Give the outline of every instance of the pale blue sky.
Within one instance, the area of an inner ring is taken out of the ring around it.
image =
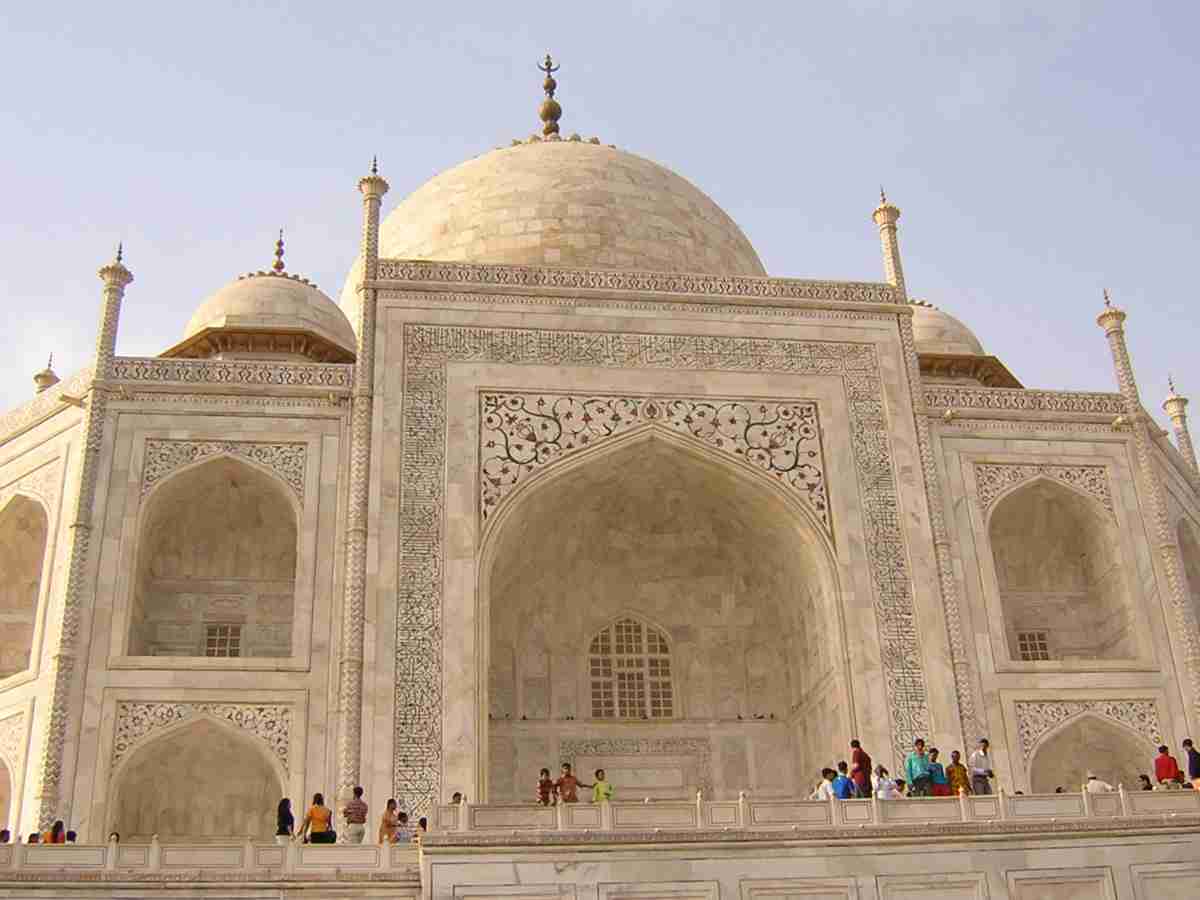
[[[0,10],[1,295],[10,313],[0,340],[0,407],[10,408],[32,395],[31,377],[52,350],[62,377],[89,362],[100,294],[95,272],[122,238],[136,280],[126,296],[118,352],[152,355],[173,344],[201,299],[240,273],[268,265],[276,228],[287,229],[288,264],[336,297],[358,246],[359,200],[355,184],[375,152],[392,187],[386,209],[440,170],[536,129],[541,77],[534,64],[549,49],[558,59],[564,132],[581,131],[666,164],[704,189],[741,224],[773,276],[881,280],[877,234],[870,218],[881,181],[902,211],[901,240],[910,292],[958,315],[1030,387],[1113,390],[1114,382],[1103,336],[1093,322],[1104,285],[1129,313],[1129,338],[1145,403],[1157,411],[1169,372],[1200,403],[1196,269],[1200,194],[1197,170],[1200,11],[1195,3],[774,2],[336,3],[113,3],[5,3]]]

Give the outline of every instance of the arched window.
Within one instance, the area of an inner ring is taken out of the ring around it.
[[[663,633],[632,618],[620,618],[592,638],[589,650],[592,718],[672,718],[674,713],[669,646]]]

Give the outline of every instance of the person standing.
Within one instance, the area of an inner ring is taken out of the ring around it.
[[[854,783],[859,798],[869,799],[872,795],[871,775],[872,769],[872,760],[869,754],[862,748],[859,739],[854,739],[849,742],[852,751],[849,777]]]
[[[972,793],[979,795],[988,795],[992,793],[990,781],[994,776],[993,764],[989,752],[990,744],[987,738],[980,738],[976,750],[972,752],[968,762],[968,767],[971,778],[971,785]]]
[[[540,771],[536,789],[537,802],[543,806],[548,806],[552,804],[555,787],[555,783],[550,777],[550,770],[543,767]]]
[[[1112,785],[1098,778],[1095,773],[1088,771],[1087,778],[1084,788],[1088,793],[1109,793],[1115,790]]]
[[[876,796],[880,799],[888,800],[893,799],[901,799],[902,795],[899,790],[896,782],[889,777],[889,771],[881,765],[875,768],[876,784]]]
[[[561,766],[561,776],[555,783],[555,791],[561,803],[578,803],[578,788],[582,787],[586,788],[594,786],[580,782],[572,772],[571,764],[563,762]]]
[[[1189,738],[1184,740],[1182,744],[1186,757],[1187,778],[1191,781],[1193,788],[1200,789],[1200,752],[1195,749],[1192,739]]]
[[[922,797],[931,795],[932,776],[930,761],[925,748],[925,741],[921,738],[917,738],[914,742],[914,750],[909,753],[905,761],[905,777],[910,786],[909,795],[915,797]]]
[[[604,769],[596,769],[595,774],[596,782],[592,785],[593,791],[592,803],[609,802],[612,798],[614,792],[613,785],[606,778],[606,774]]]
[[[952,795],[957,796],[961,793],[971,794],[971,782],[968,770],[961,762],[961,754],[957,749],[951,752],[951,762],[946,768],[947,779]]]
[[[833,782],[836,776],[835,770],[827,767],[822,769],[822,779],[818,785],[810,795],[809,799],[814,800],[828,801],[835,798],[833,787]]]
[[[362,844],[365,835],[368,807],[363,798],[364,789],[360,786],[354,786],[353,791],[353,799],[347,802],[343,809],[343,816],[346,822],[346,842],[356,844]]]
[[[323,794],[318,792],[314,794],[312,803],[305,817],[298,835],[302,840],[307,833],[310,843],[331,844],[336,842],[336,833],[332,828],[333,811],[325,806]]]
[[[277,809],[277,829],[275,835],[277,844],[284,845],[290,841],[294,834],[294,818],[289,798],[282,798],[279,803]]]
[[[1160,784],[1174,782],[1180,770],[1177,760],[1170,754],[1167,745],[1160,745],[1158,749],[1158,754],[1155,758],[1154,763],[1155,781]]]
[[[837,763],[837,776],[833,779],[832,788],[835,796],[839,799],[843,800],[854,799],[857,795],[857,790],[855,784],[848,776],[848,763],[844,760]]]
[[[939,749],[930,747],[929,754],[929,761],[931,777],[931,791],[933,796],[940,797],[951,796],[951,790],[943,764],[939,760]]]
[[[398,839],[397,832],[399,825],[399,819],[397,813],[397,801],[393,798],[389,798],[385,805],[385,810],[381,817],[378,833],[378,843],[384,845],[396,843]]]

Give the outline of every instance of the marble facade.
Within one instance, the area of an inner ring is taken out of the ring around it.
[[[1154,746],[1200,734],[1200,480],[1183,421],[1178,450],[1141,407],[1115,307],[1101,313],[1121,392],[1079,393],[1024,389],[960,322],[907,296],[891,204],[877,208],[887,281],[865,283],[768,278],[738,228],[679,176],[611,147],[569,140],[525,142],[439,179],[380,224],[381,176],[364,177],[364,247],[338,307],[310,283],[277,269],[248,275],[206,300],[180,344],[153,358],[115,356],[116,320],[131,275],[120,260],[101,271],[106,290],[96,366],[52,386],[0,419],[0,622],[0,817],[18,834],[62,818],[94,845],[114,829],[138,838],[198,842],[265,837],[277,797],[339,796],[359,782],[376,808],[390,795],[425,813],[459,790],[482,805],[529,801],[539,767],[607,768],[626,792],[660,801],[798,798],[854,736],[893,770],[918,735],[944,751],[991,738],[1000,786],[1010,792],[1076,791],[1087,767],[1125,785],[1150,766]],[[873,868],[871,888],[809,847],[799,869],[763,861],[759,881],[674,864],[662,891],[626,890],[633,868],[595,874],[590,891],[625,896],[1130,896],[1124,887],[1037,894],[1026,871],[1060,871],[1104,884],[1101,840],[1083,835],[1073,856],[1031,838],[1022,858],[948,871],[939,894],[908,887],[911,866]],[[1161,882],[1176,852],[1128,835],[1116,852]],[[508,849],[521,877],[565,897],[532,849]],[[466,865],[450,840],[430,845],[431,867]],[[723,848],[712,864],[749,870],[760,858]],[[948,855],[982,853],[974,832],[955,837]],[[605,649],[622,627],[637,633],[637,650]],[[704,219],[696,248],[686,238],[688,216]],[[488,210],[468,235],[472,203]],[[495,193],[507,172],[517,198]]]

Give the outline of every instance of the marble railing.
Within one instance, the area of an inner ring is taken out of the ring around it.
[[[978,796],[830,801],[768,799],[717,800],[586,803],[545,806],[526,804],[440,806],[433,809],[432,832],[484,833],[554,831],[620,831],[765,829],[797,831],[843,827],[955,823],[1024,822],[1050,821],[1061,822],[1147,817],[1200,816],[1200,792],[1188,790],[1139,792],[1118,791],[1104,794],[1077,793],[1020,795],[1002,794]]]
[[[372,880],[415,876],[419,853],[415,846],[345,845],[230,843],[193,844],[152,842],[144,844],[76,845],[0,845],[0,881],[13,872],[59,875],[111,872],[111,877],[151,878],[187,872],[188,877],[239,880],[300,880],[359,876]]]

